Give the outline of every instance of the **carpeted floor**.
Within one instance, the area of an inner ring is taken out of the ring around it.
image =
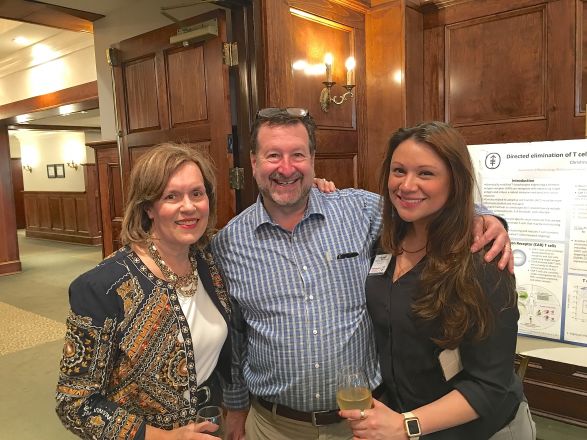
[[[54,411],[55,404],[54,395],[65,328],[64,324],[68,311],[68,299],[67,290],[71,281],[80,274],[91,268],[101,260],[101,248],[26,238],[19,230],[19,245],[23,271],[19,274],[0,277],[0,440],[68,440],[77,438],[63,428]],[[587,438],[587,430],[546,419],[536,417],[539,440],[578,440]]]
[[[64,322],[68,312],[68,285],[77,276],[101,261],[101,248],[25,238],[19,231],[19,245],[23,271],[19,274],[0,277],[0,400],[0,439],[13,440],[65,440],[77,438],[64,429],[55,413],[55,389],[65,330]]]

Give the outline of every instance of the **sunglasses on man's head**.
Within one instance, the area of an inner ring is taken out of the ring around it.
[[[307,109],[301,108],[292,107],[282,108],[270,107],[259,110],[256,115],[257,118],[271,118],[280,115],[293,117],[302,119],[310,115]]]

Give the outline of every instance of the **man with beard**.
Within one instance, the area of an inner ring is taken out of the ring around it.
[[[370,264],[371,252],[380,232],[381,218],[378,195],[360,189],[348,189],[325,194],[313,188],[316,126],[306,109],[294,108],[270,108],[259,111],[251,133],[251,164],[260,194],[257,202],[233,219],[215,237],[212,246],[234,304],[231,334],[233,343],[233,383],[224,390],[225,405],[228,409],[227,424],[228,439],[243,440],[245,431],[247,440],[330,439],[352,439],[352,433],[347,423],[339,417],[336,399],[336,372],[348,364],[363,365],[376,398],[381,379],[377,361],[372,328],[366,309],[364,287]],[[492,258],[505,248],[500,264],[502,269],[510,260],[509,238],[499,220],[485,215],[486,232],[483,236],[479,219],[477,250],[492,239],[497,239],[488,255]],[[249,412],[249,391],[253,397]]]

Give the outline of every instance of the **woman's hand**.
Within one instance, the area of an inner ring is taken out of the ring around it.
[[[373,398],[374,406],[370,409],[364,410],[364,418],[361,418],[361,411],[357,410],[341,410],[339,413],[341,417],[347,418],[349,422],[354,435],[353,440],[365,439],[374,440],[404,440],[408,439],[404,426],[404,419],[402,415],[390,409],[382,403]]]
[[[207,421],[200,423],[190,423],[184,426],[170,430],[166,430],[147,425],[146,429],[145,440],[216,440],[218,438],[206,433],[215,432],[219,426]]]

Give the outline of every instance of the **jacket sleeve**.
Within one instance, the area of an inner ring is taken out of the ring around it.
[[[117,346],[119,325],[124,315],[117,292],[107,290],[112,287],[102,279],[109,267],[99,267],[81,276],[70,285],[69,293],[71,310],[66,323],[66,332],[56,396],[57,402],[56,412],[65,427],[81,438],[88,439],[144,439],[146,425],[143,420],[106,398],[106,392],[118,354]]]
[[[229,335],[232,346],[231,375],[231,383],[227,384],[223,384],[223,393],[224,405],[230,410],[240,410],[247,409],[250,403],[248,387],[246,385],[243,372],[243,363],[246,358],[247,336],[247,326],[242,315],[240,307],[237,301],[230,295],[231,291],[231,286],[230,277],[226,275],[225,271],[226,261],[225,256],[230,254],[228,241],[226,236],[227,230],[221,230],[212,240],[211,247],[220,272],[223,276],[229,295],[231,303],[231,313],[229,325]]]

